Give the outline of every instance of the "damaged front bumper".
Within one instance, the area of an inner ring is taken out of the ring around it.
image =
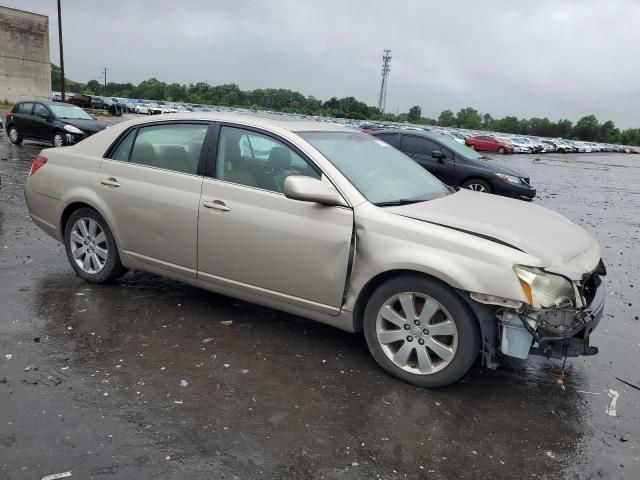
[[[578,310],[570,310],[552,309],[524,312],[519,312],[509,309],[502,309],[495,314],[500,321],[500,334],[498,347],[501,353],[508,356],[525,359],[529,355],[542,355],[548,358],[558,358],[573,357],[583,355],[594,355],[598,353],[597,347],[590,346],[589,341],[590,335],[600,322],[604,310],[605,296],[605,290],[602,280],[599,275],[594,274],[587,279],[582,289],[586,307]]]

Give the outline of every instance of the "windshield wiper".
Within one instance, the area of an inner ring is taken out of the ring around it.
[[[423,199],[400,199],[398,200],[380,202],[375,203],[373,204],[379,207],[399,206],[406,205],[423,202],[427,200]]]

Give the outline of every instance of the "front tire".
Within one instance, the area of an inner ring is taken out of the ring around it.
[[[66,145],[65,135],[62,132],[58,131],[59,132],[55,132],[52,138],[52,143],[54,147],[61,147]]]
[[[505,154],[506,152],[506,151],[503,147],[499,147],[497,151],[500,154]]]
[[[12,143],[16,145],[20,145],[22,143],[23,139],[15,126],[11,126],[9,129],[8,135],[11,142]]]
[[[475,191],[483,193],[492,193],[491,187],[486,181],[479,179],[470,179],[463,183],[462,188],[466,188]]]
[[[65,245],[68,258],[71,265],[79,276],[88,282],[100,284],[112,281],[123,275],[127,270],[121,263],[114,237],[102,216],[94,210],[89,208],[81,208],[72,213],[66,224],[64,233]]]
[[[415,274],[393,278],[378,287],[368,301],[364,316],[364,332],[371,354],[381,367],[392,375],[416,386],[427,388],[437,388],[456,382],[467,372],[475,360],[480,349],[480,335],[477,320],[468,305],[451,288],[437,280]]]

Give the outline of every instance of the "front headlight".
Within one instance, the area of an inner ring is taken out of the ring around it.
[[[528,303],[535,308],[544,308],[559,307],[570,308],[575,306],[575,291],[572,282],[561,276],[545,272],[537,268],[518,266],[514,266],[514,270],[519,280]]]
[[[500,173],[496,174],[496,176],[503,181],[510,183],[519,184],[521,183],[520,178],[515,176],[505,175],[507,174],[499,174]]]
[[[83,132],[78,128],[72,125],[71,125],[68,124],[63,127],[65,131],[75,134],[82,134]]]

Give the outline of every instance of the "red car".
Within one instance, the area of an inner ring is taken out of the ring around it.
[[[470,137],[465,140],[466,145],[475,150],[497,152],[501,154],[514,153],[514,149],[513,146],[491,135],[478,135],[476,136]]]

